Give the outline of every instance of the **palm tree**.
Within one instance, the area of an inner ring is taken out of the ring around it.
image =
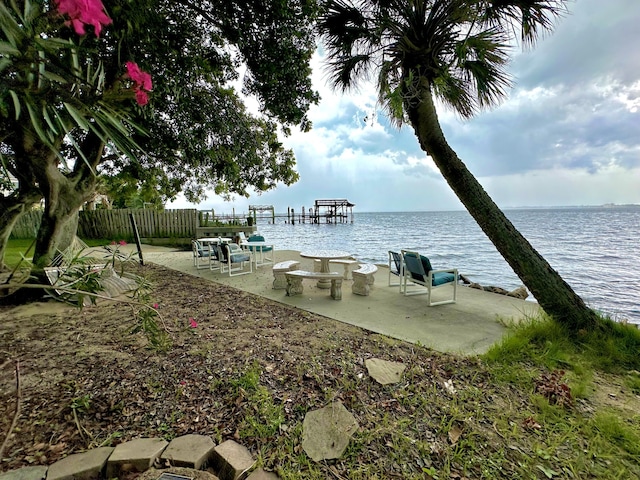
[[[518,32],[524,45],[532,45],[542,31],[551,31],[555,19],[566,11],[567,0],[328,0],[318,25],[327,54],[330,77],[334,87],[347,90],[356,86],[362,79],[376,78],[380,103],[397,126],[407,122],[412,126],[422,149],[431,157],[450,186],[478,224],[546,312],[575,333],[596,328],[600,319],[509,221],[447,142],[440,126],[435,104],[436,99],[468,119],[484,108],[494,106],[503,99],[512,82],[505,69],[509,49],[516,44]]]

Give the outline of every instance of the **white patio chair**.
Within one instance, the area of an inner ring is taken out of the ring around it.
[[[403,264],[403,271],[401,291],[405,296],[423,294],[428,294],[428,306],[442,305],[444,304],[455,303],[456,299],[458,278],[458,273],[457,269],[433,270],[430,262],[428,258],[414,251],[401,250]],[[452,299],[437,302],[433,302],[432,297],[432,291],[437,288],[446,285],[453,285],[453,295]],[[420,287],[418,290],[408,290],[409,284]]]
[[[228,273],[229,276],[234,276],[252,273],[253,265],[251,254],[242,249],[238,244],[232,243],[226,244],[218,244],[217,247],[221,273]],[[245,265],[247,262],[249,266],[249,270],[245,270]]]
[[[203,246],[202,243],[196,240],[192,240],[191,243],[192,243],[193,259],[194,265],[197,269],[210,268],[211,258],[212,251],[209,246]]]

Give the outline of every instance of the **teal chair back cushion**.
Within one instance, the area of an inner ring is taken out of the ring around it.
[[[252,234],[248,239],[248,243],[255,242],[264,242],[265,240],[264,236],[256,234]],[[249,249],[252,251],[260,250],[263,252],[267,252],[272,250],[272,247],[251,247],[249,244]]]
[[[429,259],[426,257],[422,255],[420,257],[421,261],[425,274],[429,274],[427,273],[432,270],[432,267]]]
[[[395,271],[391,270],[391,273],[395,275],[400,275],[401,270],[402,260],[401,256],[398,252],[390,251],[389,250],[389,254],[393,260],[396,269]]]
[[[209,255],[209,251],[208,249],[204,249],[200,242],[194,241],[193,240],[193,244],[196,250],[199,257],[208,257]]]

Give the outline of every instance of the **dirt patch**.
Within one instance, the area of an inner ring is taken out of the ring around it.
[[[151,300],[158,303],[158,310],[172,331],[173,348],[165,355],[150,352],[145,336],[130,333],[135,325],[134,308],[125,303],[102,301],[82,309],[52,301],[14,307],[0,307],[0,380],[0,430],[4,433],[9,426],[15,406],[15,361],[19,360],[21,388],[21,414],[0,466],[1,471],[28,465],[49,464],[70,453],[101,445],[110,445],[141,436],[174,436],[190,433],[207,434],[219,439],[238,437],[238,406],[215,386],[239,375],[255,362],[263,369],[266,383],[274,390],[274,396],[290,403],[302,400],[293,397],[307,394],[307,389],[292,392],[288,388],[307,373],[299,369],[311,358],[348,351],[360,356],[373,354],[390,344],[374,340],[378,336],[344,324],[228,287],[153,265],[138,268],[156,284]],[[408,359],[412,354],[410,345],[393,342],[392,351]],[[321,406],[323,401],[318,391],[301,402]],[[190,326],[191,317],[198,323],[196,329]]]

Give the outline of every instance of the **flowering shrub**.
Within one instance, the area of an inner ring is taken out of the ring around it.
[[[129,78],[134,82],[134,90],[137,103],[142,106],[148,104],[148,93],[152,88],[152,83],[150,74],[141,70],[136,63],[129,61],[125,64]]]
[[[101,0],[54,0],[60,15],[69,17],[69,20],[64,24],[72,26],[78,35],[86,35],[86,25],[92,25],[96,37],[99,37],[103,27],[112,23],[112,20],[107,15],[103,4]],[[136,63],[129,61],[125,64],[126,70],[126,74],[133,82],[133,89],[136,101],[139,105],[143,106],[147,104],[149,100],[148,94],[152,88],[152,82],[150,74],[141,70]]]
[[[99,37],[103,26],[109,25],[113,22],[106,14],[101,0],[56,0],[57,7],[60,14],[68,16],[70,20],[65,23],[67,25],[71,24],[78,35],[86,35],[85,25],[93,25],[95,36]]]

